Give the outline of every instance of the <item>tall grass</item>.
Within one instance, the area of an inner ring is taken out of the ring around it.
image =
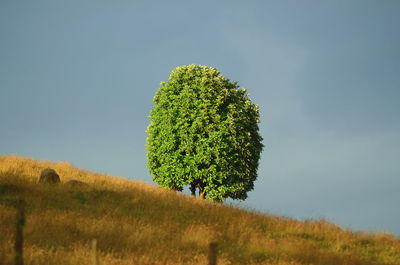
[[[218,242],[218,264],[222,265],[226,264],[325,265],[369,265],[400,264],[400,240],[387,233],[357,233],[339,227],[324,220],[300,221],[289,218],[272,216],[196,199],[140,182],[127,180],[120,178],[81,170],[68,163],[57,163],[13,156],[0,156],[0,264],[11,264],[13,260],[13,253],[15,218],[15,202],[22,197],[26,202],[26,216],[24,257],[26,264],[90,264],[92,258],[91,241],[96,238],[100,264],[207,264],[209,243]],[[72,187],[65,185],[41,185],[37,183],[40,170],[50,166],[59,173],[62,182],[71,179],[77,179],[88,183],[90,187]]]

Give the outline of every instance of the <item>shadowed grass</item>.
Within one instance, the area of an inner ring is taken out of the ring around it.
[[[15,203],[20,197],[27,201],[24,253],[26,264],[91,264],[90,241],[97,238],[100,264],[207,264],[208,244],[213,241],[218,242],[218,264],[264,264],[287,265],[311,264],[320,265],[369,265],[400,264],[400,240],[387,233],[356,233],[339,227],[324,220],[300,221],[288,218],[270,216],[210,202],[199,200],[140,182],[84,171],[74,167],[68,163],[56,163],[12,156],[0,156],[0,264],[12,264],[13,256],[13,242],[15,222]],[[48,166],[56,170],[60,176],[62,183],[72,178],[88,183],[90,187],[72,187],[64,185],[39,185],[37,181],[40,171]]]

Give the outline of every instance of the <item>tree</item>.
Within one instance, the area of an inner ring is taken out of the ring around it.
[[[159,88],[154,97],[154,106],[150,114],[150,122],[147,131],[148,168],[154,179],[160,186],[182,191],[185,186],[189,186],[193,196],[198,189],[200,197],[218,201],[222,201],[228,197],[243,200],[247,198],[247,192],[253,189],[253,184],[257,177],[258,163],[263,146],[258,126],[259,120],[259,113],[258,106],[252,103],[244,88],[239,89],[237,82],[233,82],[222,76],[216,68],[191,64],[186,66],[178,67],[172,71],[167,82],[161,82]]]

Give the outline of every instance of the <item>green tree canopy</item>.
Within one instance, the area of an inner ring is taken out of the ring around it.
[[[259,113],[258,106],[252,103],[244,88],[239,88],[238,84],[222,76],[216,68],[196,65],[179,66],[172,71],[167,82],[161,82],[159,88],[154,97],[154,106],[150,114],[150,122],[147,131],[148,166],[155,182],[162,186],[182,191],[185,186],[189,186],[194,196],[197,189],[201,197],[221,201],[228,197],[243,200],[247,198],[247,192],[253,189],[253,184],[257,177],[257,169],[261,151],[263,147],[262,138],[259,133]]]

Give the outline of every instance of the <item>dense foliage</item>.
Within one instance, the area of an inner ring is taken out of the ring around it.
[[[206,66],[188,65],[175,68],[171,73],[168,82],[161,82],[161,86],[154,96],[154,107],[151,112],[147,143],[148,155],[148,165],[154,181],[165,187],[181,190],[188,184],[194,196],[198,189],[201,197],[221,201],[228,197],[235,199],[246,199],[248,191],[253,190],[253,183],[257,177],[258,162],[263,147],[258,125],[259,119],[259,113],[258,106],[252,103],[245,89],[221,75],[218,69]]]

